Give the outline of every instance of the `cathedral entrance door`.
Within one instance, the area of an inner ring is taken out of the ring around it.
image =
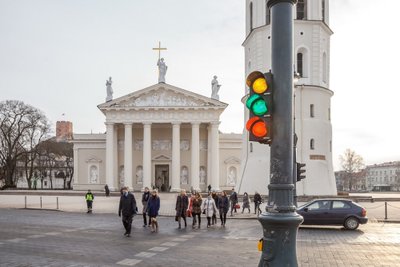
[[[159,192],[168,192],[169,190],[170,185],[169,182],[169,165],[167,164],[156,164],[155,167],[155,185]]]

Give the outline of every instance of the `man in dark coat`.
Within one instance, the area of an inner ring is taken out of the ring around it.
[[[118,213],[121,218],[121,213],[122,215],[122,219],[123,225],[126,231],[124,234],[126,237],[130,237],[131,232],[131,228],[133,217],[137,212],[137,207],[135,198],[133,194],[129,192],[128,187],[123,187],[122,190],[122,194],[120,200]]]
[[[229,198],[231,205],[231,216],[233,216],[233,211],[234,209],[235,213],[237,212],[236,205],[238,202],[238,198],[237,193],[236,193],[234,188],[232,188],[232,192]]]
[[[259,215],[261,212],[260,205],[262,202],[262,198],[260,194],[256,191],[254,196],[255,210],[254,214],[255,213],[256,215],[257,211]]]
[[[106,197],[109,197],[110,193],[110,191],[108,185],[106,184],[104,188],[105,188],[105,193]]]
[[[147,225],[147,217],[148,201],[150,197],[150,192],[148,187],[145,187],[145,189],[142,196],[142,200],[143,210],[142,210],[144,225],[143,223],[143,227],[146,227]],[[149,215],[149,220],[148,225],[150,228],[151,220],[150,222],[150,217]]]
[[[181,229],[181,217],[182,217],[184,221],[185,227],[187,227],[186,214],[188,208],[189,200],[187,195],[186,194],[186,190],[182,189],[180,195],[178,195],[176,203],[176,217],[179,224],[179,227],[177,228]]]

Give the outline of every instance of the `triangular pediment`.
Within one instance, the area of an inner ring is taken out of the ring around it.
[[[171,161],[171,158],[165,155],[161,154],[162,155],[158,155],[152,158],[154,159],[151,160],[156,161]]]
[[[168,84],[161,83],[154,85],[113,100],[99,105],[99,108],[103,111],[109,109],[132,109],[167,108],[165,109],[174,108],[172,109],[181,108],[222,108],[222,109],[226,108],[227,104],[214,99],[203,96],[184,89],[179,88]]]

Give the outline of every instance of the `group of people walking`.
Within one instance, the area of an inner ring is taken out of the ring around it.
[[[227,214],[230,208],[231,212],[231,216],[233,216],[233,212],[237,212],[238,206],[238,196],[233,188],[231,194],[228,198],[226,191],[218,192],[209,192],[207,198],[203,200],[201,194],[198,192],[194,192],[190,198],[187,195],[185,190],[181,190],[181,194],[177,196],[175,212],[176,211],[175,219],[178,223],[178,229],[182,228],[181,220],[183,219],[184,227],[187,227],[187,217],[192,217],[192,228],[201,228],[201,214],[205,215],[207,219],[207,228],[213,225],[217,224],[217,214],[219,214],[221,226],[225,228]],[[242,205],[250,210],[249,199],[246,192],[247,200],[247,204]]]
[[[225,191],[219,192],[209,192],[207,197],[203,200],[201,194],[197,192],[192,193],[190,197],[187,195],[186,190],[182,189],[176,200],[175,210],[176,214],[175,219],[178,223],[178,229],[188,226],[187,218],[192,217],[192,228],[201,228],[201,221],[202,213],[207,219],[207,228],[217,224],[217,213],[219,215],[221,226],[225,228],[227,214],[230,209],[231,217],[240,207],[237,194],[233,188],[229,198]],[[160,200],[157,189],[150,190],[147,186],[142,195],[142,205],[143,227],[150,227],[152,233],[158,232],[159,226],[157,220],[160,208]],[[122,222],[125,229],[125,236],[130,238],[131,232],[131,227],[133,218],[138,212],[135,196],[130,192],[128,187],[121,188],[121,195],[119,204],[118,215],[122,218]],[[262,201],[261,195],[256,192],[254,196],[255,209],[254,214],[261,213],[260,205]],[[94,197],[89,189],[85,197],[88,209],[88,213],[92,213],[92,205]],[[246,191],[243,196],[242,214],[246,208],[250,214],[250,199]],[[109,196],[108,185],[105,191],[107,196]]]

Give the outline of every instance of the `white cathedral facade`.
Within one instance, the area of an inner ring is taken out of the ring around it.
[[[73,140],[74,146],[74,190],[85,190],[89,189],[100,190],[107,184],[111,190],[119,190],[123,185],[135,190],[142,190],[146,187],[158,188],[162,192],[177,192],[182,189],[206,191],[209,185],[215,190],[223,190],[230,189],[236,185],[240,171],[241,143],[241,134],[223,134],[219,132],[220,116],[228,105],[216,99],[196,94],[190,91],[161,82],[151,86],[112,100],[112,96],[108,94],[106,102],[97,106],[105,116],[106,134],[74,134]],[[112,92],[110,80],[106,91]]]
[[[295,131],[298,138],[296,158],[298,162],[306,164],[306,178],[296,184],[297,188],[297,195],[336,195],[337,193],[333,169],[332,152],[331,98],[334,92],[329,89],[330,37],[333,33],[329,26],[329,0],[299,0],[293,9],[294,19],[294,63],[295,69],[300,75],[300,79],[294,86],[294,101]],[[269,72],[271,65],[271,36],[270,11],[267,7],[267,0],[246,0],[246,37],[243,43],[245,51],[245,72],[246,76],[253,71]],[[249,142],[246,129],[243,136],[241,179],[236,187],[240,193],[258,190],[263,194],[267,193],[267,185],[269,181],[270,159],[270,150],[268,146],[253,142]],[[245,123],[249,114],[245,108]],[[247,87],[245,94],[249,93]]]

